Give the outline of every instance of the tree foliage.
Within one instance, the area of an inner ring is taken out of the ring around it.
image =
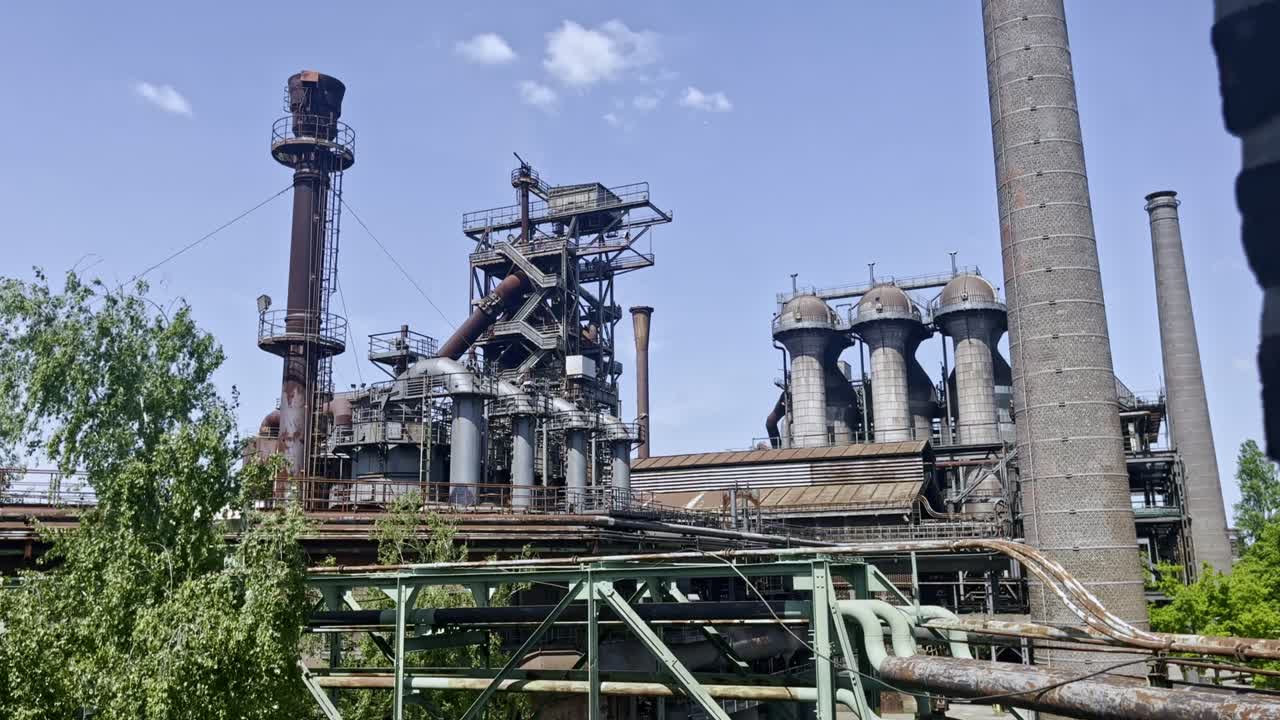
[[[1274,466],[1267,460],[1253,440],[1247,440],[1241,446],[1236,477],[1241,486],[1243,500],[1236,507],[1237,524],[1249,539],[1248,547],[1229,574],[1220,573],[1205,564],[1195,584],[1185,585],[1178,580],[1178,567],[1168,567],[1160,574],[1159,589],[1170,599],[1166,604],[1154,605],[1150,611],[1151,626],[1157,631],[1263,638],[1280,638],[1280,522],[1273,499],[1279,491]],[[1263,686],[1280,688],[1280,678],[1257,676],[1256,682]],[[1263,663],[1263,667],[1280,669],[1280,663]]]
[[[233,404],[220,397],[211,379],[224,357],[216,341],[197,327],[185,303],[166,310],[148,299],[145,285],[118,291],[69,273],[60,292],[38,271],[33,282],[0,278],[0,434],[0,457],[45,458],[64,472],[82,472],[96,495],[97,506],[84,512],[76,529],[45,533],[54,543],[38,570],[23,572],[15,586],[0,593],[0,717],[27,720],[94,716],[103,720],[210,718],[292,719],[307,716],[311,707],[297,670],[299,635],[304,610],[303,563],[297,537],[303,522],[296,510],[260,519],[243,487],[259,486],[276,468],[254,462],[241,467]],[[236,515],[244,534],[234,547],[225,543],[227,517]]]
[[[1242,442],[1237,459],[1236,479],[1241,493],[1241,500],[1235,504],[1235,524],[1245,545],[1252,545],[1260,539],[1267,525],[1280,517],[1280,477],[1277,473],[1276,465],[1269,460],[1253,439]]]

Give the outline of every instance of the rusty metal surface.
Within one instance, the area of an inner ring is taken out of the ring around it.
[[[750,491],[751,502],[753,506],[778,512],[841,512],[847,514],[894,511],[909,511],[921,489],[922,480],[901,482],[870,482],[838,483],[798,487],[758,488]],[[730,501],[729,490],[703,490],[672,493],[657,492],[654,499],[661,504],[700,512],[719,512],[728,508]],[[747,490],[739,490],[744,496]]]
[[[471,346],[480,335],[497,320],[503,310],[519,301],[529,288],[528,280],[522,275],[514,272],[505,277],[491,292],[479,301],[471,314],[443,344],[439,350],[439,355],[457,361]]]
[[[646,306],[636,306],[629,308],[633,318],[633,332],[635,347],[636,377],[636,405],[639,421],[643,428],[642,439],[637,448],[637,459],[645,459],[650,457],[650,427],[651,429],[649,402],[650,393],[649,376],[649,346],[651,319],[653,308]]]
[[[747,464],[879,456],[909,456],[922,454],[928,442],[922,440],[884,443],[872,443],[837,446],[700,453],[651,457],[633,463],[633,471],[648,469],[683,467],[707,467],[734,464]]]
[[[1113,682],[1099,678],[1077,679],[1086,674],[1046,670],[1029,666],[973,660],[916,655],[909,657],[888,657],[879,667],[880,676],[891,684],[948,696],[971,699],[980,703],[995,703],[1089,720],[1260,720],[1280,717],[1280,702],[1262,696],[1247,694],[1235,696],[1197,691],[1175,690],[1137,686],[1125,681]]]

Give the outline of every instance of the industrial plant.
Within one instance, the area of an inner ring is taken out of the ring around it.
[[[1141,394],[1159,378],[1118,378],[1114,370],[1062,1],[985,0],[983,7],[1003,276],[959,264],[900,268],[811,288],[782,278],[763,353],[783,357],[783,366],[741,450],[661,456],[651,442],[649,343],[651,322],[680,322],[655,299],[628,292],[628,274],[660,267],[647,239],[674,216],[646,181],[608,187],[590,177],[560,178],[516,156],[510,176],[474,190],[483,199],[514,191],[514,203],[461,214],[471,313],[447,339],[414,332],[410,316],[367,338],[353,338],[331,304],[339,264],[344,174],[356,166],[355,131],[342,121],[347,88],[336,77],[305,70],[287,80],[287,113],[271,129],[270,156],[293,173],[293,216],[284,304],[258,298],[257,345],[282,359],[280,397],[248,399],[267,412],[246,453],[287,462],[264,509],[298,502],[316,523],[305,550],[318,567],[309,581],[326,599],[308,629],[331,639],[329,662],[304,668],[305,680],[330,719],[339,693],[393,691],[396,720],[427,690],[464,689],[480,693],[466,718],[480,717],[494,692],[531,692],[545,718],[868,718],[913,703],[918,717],[945,717],[949,699],[1004,697],[1010,706],[1075,717],[1280,717],[1280,703],[1270,696],[1169,688],[1172,651],[1241,659],[1280,658],[1278,642],[1157,634],[1147,630],[1147,603],[1161,599],[1143,578],[1172,563],[1190,581],[1204,565],[1229,572],[1232,559],[1179,226],[1175,191],[1135,188],[1132,208],[1148,212],[1165,387]],[[450,566],[379,566],[370,527],[393,503],[407,497],[454,523],[473,560]],[[510,662],[447,672],[413,667],[414,650],[484,642],[499,636]],[[340,636],[364,632],[385,634],[390,668],[343,670]],[[331,364],[342,353],[363,353],[386,377],[360,386],[336,387]],[[419,587],[466,587],[475,607],[415,607]],[[396,609],[367,611],[348,599],[360,587],[382,589]],[[1072,679],[1136,657],[1121,673],[1164,681]],[[512,607],[487,607],[494,586],[527,581]],[[636,367],[619,361],[618,325],[630,319]],[[922,346],[943,358],[938,370],[917,360]],[[1053,693],[1030,692],[1068,679]]]

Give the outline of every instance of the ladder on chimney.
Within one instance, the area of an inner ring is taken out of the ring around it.
[[[323,238],[318,313],[319,321],[318,334],[322,337],[330,337],[339,332],[346,332],[345,324],[330,313],[330,299],[337,289],[337,261],[339,245],[343,172],[339,163],[330,175],[321,217]],[[318,358],[314,387],[310,389],[311,395],[310,435],[308,439],[308,477],[323,477],[330,457],[329,436],[332,430],[326,418],[326,409],[333,396],[333,379],[332,356],[325,352]]]

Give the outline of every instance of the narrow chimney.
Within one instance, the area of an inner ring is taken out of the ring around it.
[[[635,343],[636,383],[636,407],[642,434],[642,439],[637,448],[637,457],[641,459],[650,457],[650,427],[651,429],[649,399],[650,395],[649,384],[649,344],[651,317],[654,308],[647,306],[635,306],[630,308],[633,319],[633,332]]]
[[[1226,527],[1226,518],[1187,275],[1178,212],[1179,202],[1174,191],[1160,191],[1147,195],[1145,208],[1149,215],[1154,265],[1156,295],[1171,441],[1184,462],[1187,511],[1194,521],[1190,529],[1196,562],[1208,562],[1216,571],[1229,572],[1232,558]]]

